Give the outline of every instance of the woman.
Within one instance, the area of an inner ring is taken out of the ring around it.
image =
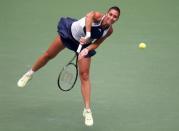
[[[66,47],[74,51],[76,51],[78,47],[79,43],[83,43],[83,47],[80,53],[79,54],[78,61],[79,71],[81,83],[81,90],[84,101],[85,109],[84,107],[83,115],[85,118],[85,123],[88,127],[93,125],[93,120],[91,111],[90,106],[90,98],[91,88],[89,76],[90,69],[91,57],[96,54],[95,50],[105,39],[111,35],[113,31],[112,24],[116,22],[118,19],[120,15],[120,9],[115,6],[110,8],[109,9],[105,14],[99,12],[93,11],[90,12],[84,17],[79,20],[76,20],[68,17],[66,18],[61,18],[58,24],[58,35],[52,43],[50,47],[48,49],[34,64],[31,69],[20,78],[17,84],[20,87],[25,87],[25,86],[32,77],[32,75],[42,67],[50,60],[53,58],[61,51]]]

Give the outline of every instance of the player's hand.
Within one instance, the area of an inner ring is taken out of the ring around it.
[[[85,37],[81,37],[80,40],[80,42],[83,46],[83,44],[87,44],[91,36],[91,32],[86,32],[86,36]]]
[[[84,59],[83,58],[88,54],[89,50],[86,48],[85,48],[79,53],[78,60]]]
[[[82,37],[80,39],[80,44],[82,44],[83,45],[88,43],[89,39],[90,38]]]

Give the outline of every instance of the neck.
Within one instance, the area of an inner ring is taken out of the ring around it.
[[[105,29],[110,27],[110,25],[106,23],[104,19],[106,18],[104,18],[101,24],[101,26],[104,30]]]

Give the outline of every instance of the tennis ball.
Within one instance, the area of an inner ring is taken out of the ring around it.
[[[146,44],[142,42],[138,45],[139,48],[144,49],[146,48]]]

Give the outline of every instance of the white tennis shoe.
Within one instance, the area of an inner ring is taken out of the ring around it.
[[[28,72],[22,76],[18,81],[17,83],[18,87],[21,87],[22,88],[26,86],[28,82],[32,79],[32,74],[31,76]]]
[[[93,120],[92,113],[90,109],[84,109],[83,114],[83,115],[85,119],[85,125],[88,126],[93,126]]]

